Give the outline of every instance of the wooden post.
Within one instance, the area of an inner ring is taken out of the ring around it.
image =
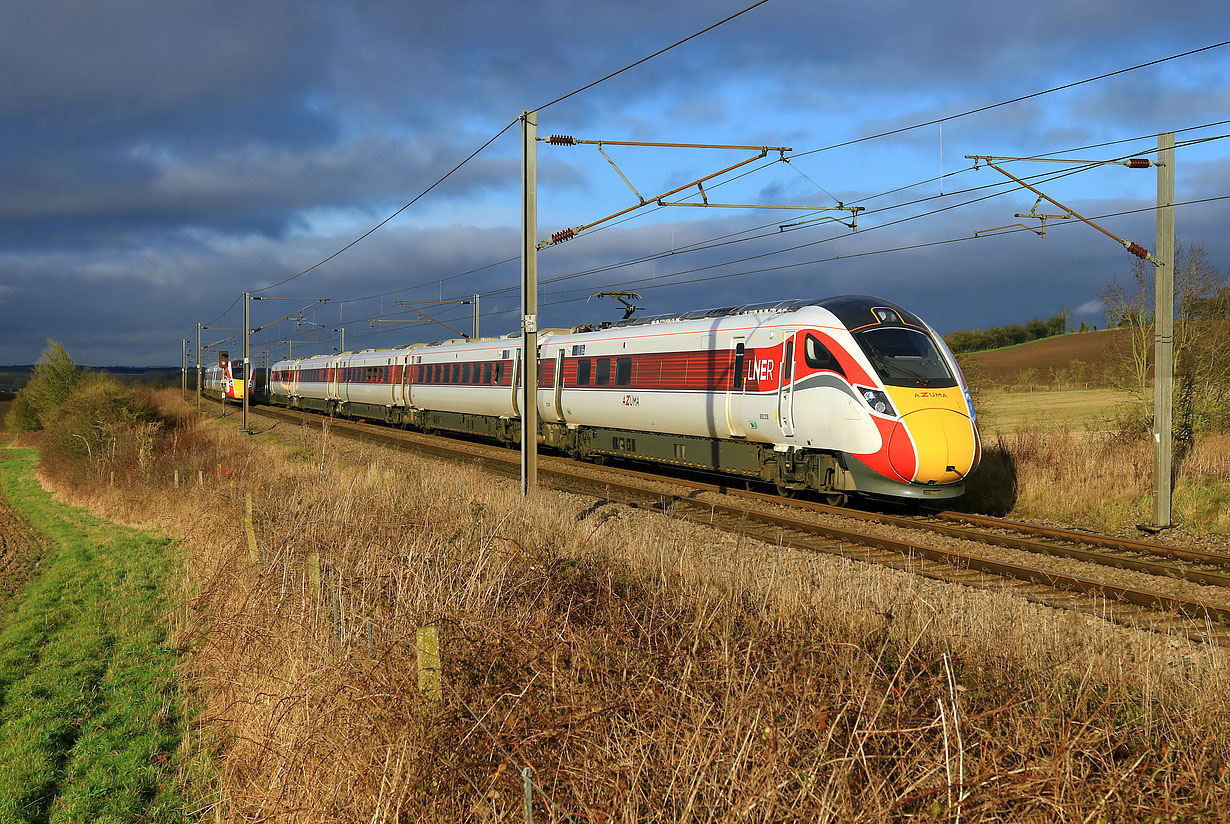
[[[525,824],[533,824],[533,793],[532,768],[528,766],[522,768],[522,773],[524,788],[524,818]]]
[[[205,490],[205,485],[204,474],[203,470],[198,470],[198,483],[201,491]]]
[[[319,552],[310,552],[307,556],[307,560],[309,585],[311,589],[311,596],[314,601],[318,601],[321,593],[321,574]]]
[[[244,524],[250,560],[253,565],[259,565],[260,561],[260,555],[254,531],[253,516],[253,507],[251,493],[245,491],[245,509]]]
[[[440,673],[440,661],[438,633],[436,627],[421,627],[417,629],[416,640],[417,662],[420,692],[426,701],[437,706],[442,702],[442,691]]]

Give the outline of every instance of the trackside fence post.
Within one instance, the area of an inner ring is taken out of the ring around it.
[[[321,574],[319,552],[310,552],[307,556],[307,569],[310,593],[313,601],[318,602],[320,598],[321,590]]]
[[[524,818],[525,824],[532,824],[533,820],[533,791],[532,768],[528,766],[522,768],[522,773],[524,788]]]
[[[253,518],[253,507],[251,493],[245,491],[245,509],[244,524],[250,561],[255,566],[260,565],[260,554],[254,531]]]
[[[332,616],[337,643],[339,654],[344,646],[344,630],[341,609],[341,596],[339,587],[333,587],[333,597]]]
[[[442,703],[442,695],[438,630],[434,627],[419,627],[416,634],[417,663],[420,693],[427,702],[437,707]]]

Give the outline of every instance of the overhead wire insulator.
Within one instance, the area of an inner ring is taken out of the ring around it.
[[[575,137],[564,135],[551,135],[548,139],[548,143],[551,145],[577,145],[578,141]]]
[[[551,244],[557,244],[572,239],[576,233],[573,228],[568,228],[552,234],[551,237]]]
[[[1125,244],[1125,247],[1130,253],[1140,258],[1145,259],[1149,258],[1149,251],[1135,242]]]
[[[1138,169],[1149,168],[1153,165],[1152,161],[1147,158],[1130,158],[1123,164],[1128,168]]]

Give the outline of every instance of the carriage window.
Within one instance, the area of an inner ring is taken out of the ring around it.
[[[576,386],[588,386],[590,382],[592,364],[589,359],[579,359],[577,363],[577,371]]]
[[[630,384],[632,370],[631,357],[619,357],[616,362],[616,386],[626,386]]]
[[[793,339],[786,344],[781,371],[781,377],[782,381],[787,382],[792,379],[793,369],[794,343]]]
[[[485,384],[490,384],[492,376],[492,365],[489,361],[483,364],[482,371],[482,382]]]
[[[500,361],[495,364],[494,384],[502,384],[503,373],[504,369],[504,361]]]
[[[735,358],[733,374],[733,391],[741,391],[743,388],[743,382],[744,376],[743,372],[745,360],[745,344],[739,342],[735,349]]]
[[[595,385],[600,386],[605,386],[609,384],[610,380],[610,358],[598,358],[596,364]]]
[[[844,372],[832,352],[819,340],[815,336],[808,334],[805,339],[804,350],[805,361],[808,367],[818,369],[832,371],[844,376]]]
[[[462,365],[462,383],[470,384],[471,372],[471,364],[468,362]]]

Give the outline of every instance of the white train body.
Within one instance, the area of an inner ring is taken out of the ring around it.
[[[964,378],[941,339],[916,316],[884,300],[845,296],[817,302],[794,301],[628,321],[602,329],[539,333],[538,440],[581,457],[621,457],[695,467],[773,482],[783,489],[813,488],[837,497],[854,491],[896,497],[950,497],[961,493],[963,478],[978,464],[978,431]],[[271,402],[423,428],[465,432],[513,442],[519,439],[520,337],[448,342],[283,361],[272,367]]]

